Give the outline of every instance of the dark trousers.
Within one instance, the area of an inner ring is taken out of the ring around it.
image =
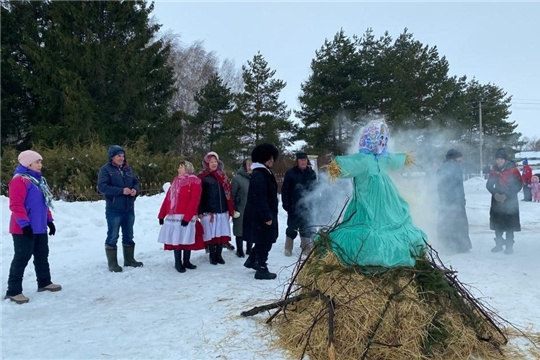
[[[527,201],[532,201],[532,194],[531,187],[530,189],[527,185],[523,185],[523,189],[524,199],[522,200]]]
[[[512,244],[514,243],[514,231],[512,230],[506,230],[506,237],[505,241],[503,245]],[[505,230],[495,230],[495,232],[496,238],[501,239],[502,239],[504,231]]]
[[[31,257],[34,256],[34,264],[37,280],[38,288],[44,287],[52,283],[48,259],[49,250],[48,245],[48,235],[46,234],[36,234],[31,238],[21,235],[13,234],[14,252],[14,256],[11,265],[8,280],[7,296],[14,296],[22,293],[22,282],[25,269]]]
[[[254,246],[251,251],[251,253],[254,257],[256,261],[259,266],[266,266],[268,255],[272,247],[272,243],[270,242],[257,242]]]

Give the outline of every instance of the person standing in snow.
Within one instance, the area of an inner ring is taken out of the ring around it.
[[[220,161],[217,153],[210,152],[204,156],[202,161],[203,169],[198,175],[202,182],[202,193],[198,212],[204,231],[203,239],[208,248],[209,254],[209,260],[212,265],[225,264],[222,254],[223,247],[231,241],[231,234],[229,220],[234,214],[234,210],[231,191],[231,184],[224,170],[223,162]]]
[[[252,241],[249,239],[243,236],[243,221],[247,199],[250,177],[252,172],[251,167],[252,162],[251,159],[244,159],[241,166],[232,180],[232,193],[234,209],[235,211],[233,219],[233,232],[236,242],[236,255],[239,257],[243,257],[250,254],[252,246]],[[245,255],[243,249],[243,242],[246,241],[246,250]]]
[[[178,175],[173,181],[167,192],[158,214],[159,224],[162,225],[158,238],[158,242],[163,243],[165,250],[171,250],[174,252],[175,264],[175,268],[178,272],[182,273],[189,269],[197,269],[190,261],[191,251],[204,249],[204,244],[202,236],[202,227],[197,217],[199,204],[202,190],[201,181],[197,176],[193,175],[194,171],[193,165],[188,161],[181,161],[178,168]]]
[[[514,162],[508,160],[507,154],[505,148],[501,148],[496,151],[495,157],[495,161],[490,172],[486,185],[487,190],[492,194],[490,212],[490,229],[495,231],[495,239],[496,246],[490,251],[495,252],[501,252],[505,245],[504,254],[513,254],[514,232],[521,231],[520,220],[518,194],[522,187],[522,182],[521,175]],[[506,240],[502,237],[506,231]]]
[[[315,172],[308,164],[308,155],[304,152],[298,152],[296,155],[296,165],[290,169],[286,171],[281,191],[282,204],[283,208],[287,213],[287,222],[285,246],[285,256],[291,256],[293,248],[294,239],[300,232],[301,246],[302,251],[307,251],[311,241],[311,234],[309,220],[309,211],[306,206],[305,199],[311,192],[317,180]]]
[[[445,250],[452,252],[464,253],[469,251],[472,247],[469,235],[469,226],[465,206],[466,203],[463,182],[463,172],[461,164],[462,158],[462,153],[454,149],[450,149],[446,155],[446,159],[437,172],[437,188],[439,199],[438,223],[437,225],[438,239]]]
[[[38,292],[47,291],[57,292],[63,288],[59,285],[52,283],[48,258],[49,253],[48,240],[48,235],[55,236],[56,230],[50,210],[53,198],[46,180],[42,173],[42,155],[29,149],[20,153],[18,157],[19,163],[9,184],[9,206],[11,213],[9,231],[13,236],[14,254],[9,271],[8,284],[5,298],[20,304],[29,302],[29,298],[23,295],[22,282],[25,269],[31,257],[34,256],[34,266],[37,280]]]
[[[528,159],[524,159],[523,162],[523,170],[522,174],[523,192],[524,196],[523,201],[532,201],[532,194],[531,190],[529,186],[527,186],[531,184],[532,174],[532,169],[528,164]]]
[[[134,207],[136,198],[139,192],[139,182],[133,170],[128,164],[126,158],[125,150],[121,147],[117,145],[111,145],[108,150],[108,162],[99,170],[98,179],[98,191],[104,195],[106,204],[105,211],[108,229],[105,244],[105,248],[109,271],[114,272],[121,272],[123,268],[118,265],[117,256],[117,244],[121,228],[124,262],[124,266],[129,267],[142,267],[143,263],[135,260],[134,255],[135,243],[133,239],[134,234],[133,229],[135,218]]]
[[[271,144],[264,143],[259,145],[254,148],[251,155],[252,159],[252,172],[249,187],[243,226],[243,235],[254,242],[254,246],[248,258],[244,264],[245,267],[256,270],[255,279],[271,280],[276,278],[276,274],[269,271],[267,265],[268,256],[273,244],[276,242],[278,235],[278,209],[277,182],[271,169],[279,154],[277,148]]]

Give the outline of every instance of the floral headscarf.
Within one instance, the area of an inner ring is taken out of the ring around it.
[[[361,136],[359,142],[359,152],[364,153],[370,153],[376,155],[386,155],[386,151],[388,146],[389,136],[389,131],[388,127],[384,121],[380,120],[372,120],[366,125],[361,129]]]

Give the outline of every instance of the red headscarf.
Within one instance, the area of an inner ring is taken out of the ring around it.
[[[204,170],[199,173],[198,176],[201,180],[208,175],[214,176],[222,187],[226,196],[229,213],[230,217],[234,215],[234,208],[231,189],[231,184],[225,172],[223,171],[224,167],[223,162],[220,161],[217,153],[213,152],[209,152],[209,153],[205,155],[202,162]],[[215,158],[218,162],[218,168],[213,171],[209,168],[209,163],[212,158]]]

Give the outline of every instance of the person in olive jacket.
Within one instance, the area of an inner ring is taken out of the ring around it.
[[[276,274],[269,271],[267,265],[268,255],[278,236],[278,209],[277,182],[271,169],[279,154],[277,148],[273,145],[265,143],[259,145],[254,148],[251,155],[253,163],[251,166],[252,172],[248,191],[247,202],[244,213],[243,232],[243,236],[254,241],[254,246],[248,258],[244,264],[245,267],[256,270],[255,279],[261,279],[270,280],[276,278]]]
[[[501,252],[505,245],[504,254],[513,254],[514,232],[521,231],[520,220],[518,194],[522,187],[522,182],[521,175],[514,162],[508,160],[507,154],[504,148],[501,148],[496,151],[495,158],[495,163],[492,167],[486,185],[487,190],[492,194],[490,213],[490,229],[495,231],[495,239],[496,246],[490,251],[495,252]],[[506,232],[506,240],[502,237],[504,232]]]
[[[118,265],[117,258],[117,242],[119,238],[120,228],[122,229],[122,239],[124,262],[124,266],[138,267],[143,266],[143,263],[135,260],[134,255],[135,242],[133,240],[133,228],[135,220],[134,205],[136,197],[139,192],[139,182],[133,170],[127,163],[124,149],[117,145],[111,145],[108,150],[108,163],[101,167],[98,177],[98,191],[104,195],[106,203],[107,236],[105,242],[105,247],[109,271],[114,272],[121,272],[123,268]]]
[[[243,257],[250,254],[252,246],[252,242],[250,239],[243,237],[243,221],[249,186],[251,173],[252,172],[251,167],[252,162],[251,159],[244,159],[241,166],[232,180],[232,193],[234,209],[233,224],[233,232],[236,242],[236,255],[239,257]],[[246,252],[243,251],[243,242],[246,241]]]

